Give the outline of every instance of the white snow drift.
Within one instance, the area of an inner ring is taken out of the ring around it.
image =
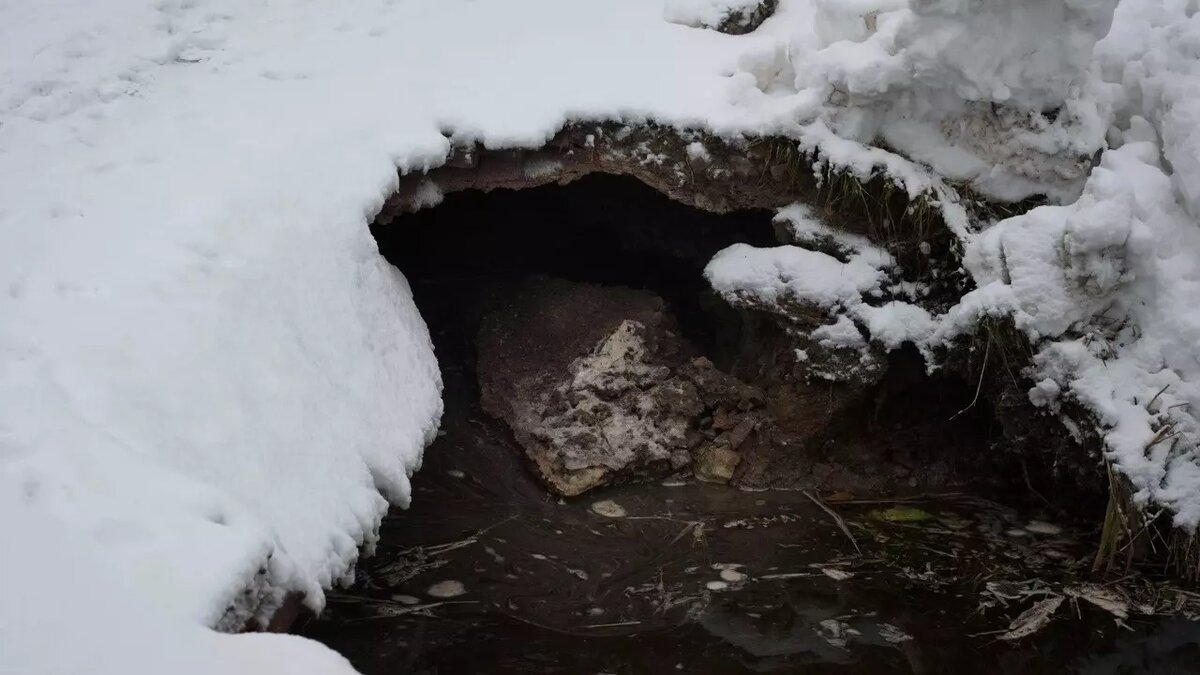
[[[403,170],[420,170],[443,162],[452,138],[502,146],[540,146],[566,119],[654,120],[726,134],[785,134],[860,175],[885,170],[910,191],[939,194],[981,289],[941,321],[935,340],[966,329],[979,313],[1009,313],[1041,343],[1039,401],[1071,396],[1098,414],[1114,461],[1152,503],[1173,509],[1182,525],[1200,521],[1200,473],[1195,455],[1200,322],[1196,308],[1200,156],[1196,2],[1185,0],[1122,0],[1113,18],[1111,1],[788,1],[753,35],[732,37],[668,22],[663,3],[650,0],[378,0],[283,2],[228,0],[0,0],[0,519],[5,531],[0,666],[26,673],[255,672],[344,672],[347,664],[296,637],[216,636],[200,626],[235,628],[296,590],[319,609],[323,588],[350,574],[358,546],[372,542],[387,500],[402,505],[440,411],[438,373],[429,340],[403,278],[379,257],[366,225]],[[942,177],[971,181],[990,195],[1013,198],[1043,191],[1070,205],[1040,209],[975,236]],[[1164,422],[1181,434],[1143,454],[1143,446]],[[687,17],[737,3],[696,0]],[[1083,180],[1108,135],[1102,168]],[[911,159],[866,144],[879,136]],[[249,586],[253,602],[234,602]]]

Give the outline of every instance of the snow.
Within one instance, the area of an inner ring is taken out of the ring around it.
[[[347,672],[345,662],[297,637],[215,635],[268,615],[289,591],[319,610],[324,589],[349,577],[360,546],[371,547],[387,504],[403,505],[441,412],[439,376],[429,337],[402,275],[380,258],[366,226],[403,172],[439,166],[452,143],[478,141],[489,147],[539,147],[568,119],[656,121],[728,135],[783,134],[820,153],[823,164],[864,178],[883,171],[912,196],[932,196],[960,240],[977,289],[940,317],[887,297],[887,255],[837,233],[825,235],[845,250],[812,250],[813,221],[795,215],[796,246],[729,249],[710,265],[709,277],[728,292],[800,298],[834,310],[824,338],[863,336],[888,347],[909,339],[933,346],[969,330],[981,316],[1010,316],[1038,343],[1035,400],[1048,407],[1069,396],[1097,416],[1113,466],[1131,479],[1145,505],[1168,508],[1181,526],[1200,524],[1200,361],[1200,288],[1200,14],[1189,0],[1015,0],[980,4],[966,0],[786,0],[757,32],[735,37],[696,28],[744,0],[606,0],[589,9],[556,0],[309,0],[303,4],[225,0],[0,1],[0,492],[5,540],[0,652],[22,672]],[[1056,203],[998,223],[971,223],[950,181],[1005,200],[1045,192]],[[442,195],[431,183],[420,198],[432,206]],[[1163,427],[1179,434],[1146,448]]]
[[[823,223],[809,206],[797,203],[779,209],[775,218],[795,244],[768,248],[760,248],[736,243],[717,253],[705,268],[705,275],[713,289],[733,304],[746,304],[786,315],[822,309],[832,321],[813,330],[810,336],[822,346],[831,349],[844,348],[865,351],[871,341],[889,350],[908,342],[922,346],[930,341],[938,325],[928,311],[914,304],[898,300],[881,301],[896,284],[889,273],[895,270],[896,262],[890,254],[861,235],[835,229]]]
[[[145,673],[258,675],[273,672],[305,674],[348,675],[356,672],[345,659],[318,644],[295,637],[271,634],[222,635],[180,617],[145,597],[133,584],[134,578],[122,571],[51,518],[16,492],[0,492],[0,510],[5,516],[6,547],[0,548],[0,644],[3,648],[1,666],[6,673],[125,675]]]
[[[754,11],[763,0],[667,0],[663,10],[663,18],[669,22],[691,27],[715,29],[736,13],[744,17]]]
[[[877,249],[871,248],[867,254],[857,253],[845,264],[828,254],[794,246],[758,248],[743,244],[735,244],[718,253],[706,267],[705,274],[713,288],[725,295],[747,294],[777,305],[789,300],[829,309],[862,303],[864,294],[879,288],[885,278],[881,263],[891,264],[890,258]]]
[[[819,331],[831,342],[840,334],[847,344],[864,336],[887,347],[912,339],[927,355],[974,328],[981,319],[1010,317],[1035,345],[1030,400],[1059,413],[1062,400],[1075,401],[1095,419],[1109,462],[1135,486],[1135,499],[1150,510],[1164,508],[1186,529],[1200,525],[1200,311],[1194,305],[1200,293],[1200,74],[1200,15],[1196,3],[1180,0],[1008,1],[982,4],[955,0],[819,2],[808,5],[812,32],[792,40],[785,75],[794,77],[796,95],[825,91],[829,105],[815,110],[798,135],[807,146],[819,148],[826,163],[864,178],[880,171],[899,179],[911,194],[934,194],[964,249],[964,265],[978,287],[938,317],[913,304],[850,303],[850,311]],[[727,293],[731,284],[769,303],[785,292],[823,289],[836,265],[814,252],[736,251],[741,268],[714,278],[714,287]],[[939,180],[969,181],[975,192],[1006,201],[1043,193],[1058,202],[996,223],[970,223]],[[790,221],[797,245],[824,250],[819,219],[798,206],[779,214]],[[933,167],[932,176],[882,150],[860,145],[879,136],[898,152]],[[1073,436],[1090,421],[1060,417]],[[709,266],[730,268],[734,256],[726,250]]]

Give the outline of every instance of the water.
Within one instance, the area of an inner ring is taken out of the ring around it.
[[[356,585],[330,597],[329,608],[304,632],[342,652],[364,673],[830,673],[872,675],[886,673],[1013,673],[1146,674],[1200,673],[1200,625],[1180,618],[1129,618],[1122,628],[1111,615],[1085,602],[1065,601],[1048,626],[1023,641],[1009,642],[998,638],[1021,611],[1085,573],[1091,548],[1081,533],[1036,534],[1022,530],[1030,516],[966,494],[926,498],[904,505],[920,509],[920,522],[890,522],[879,517],[892,503],[830,502],[830,508],[845,518],[849,536],[804,493],[787,491],[751,493],[705,484],[621,486],[565,503],[548,495],[529,473],[503,428],[477,410],[470,373],[447,371],[445,431],[428,451],[426,464],[418,477],[412,510],[395,512],[385,521],[376,555],[361,562]],[[430,587],[444,581],[461,582],[463,595],[431,598]],[[625,511],[624,518],[598,515],[591,504],[611,499]]]

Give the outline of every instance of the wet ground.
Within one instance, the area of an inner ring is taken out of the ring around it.
[[[705,289],[700,270],[714,252],[734,241],[770,244],[770,213],[746,212],[717,217],[681,206],[634,182],[597,178],[568,186],[482,195],[468,191],[375,232],[382,252],[406,273],[434,339],[446,383],[443,429],[414,480],[414,505],[385,519],[375,556],[362,558],[354,587],[329,594],[328,608],[302,631],[342,652],[366,675],[485,673],[833,673],[849,675],[919,674],[1200,674],[1200,625],[1182,617],[1200,614],[1200,590],[1148,585],[1140,577],[1096,583],[1089,575],[1095,532],[1074,530],[1058,514],[1042,511],[1025,486],[983,497],[977,488],[939,486],[938,494],[872,501],[851,493],[811,495],[796,491],[740,492],[734,488],[683,481],[606,488],[567,502],[549,496],[533,476],[505,427],[479,410],[473,345],[480,319],[507,287],[531,274],[651,289],[669,301],[686,335],[719,363],[722,324],[698,300]],[[981,457],[954,446],[967,464]],[[926,435],[931,443],[953,443],[953,438]]]
[[[534,479],[502,426],[479,412],[470,373],[448,370],[444,432],[427,452],[411,510],[394,512],[385,522],[376,555],[362,560],[354,587],[330,594],[329,608],[304,632],[342,652],[367,675],[410,673],[973,673],[1183,674],[1200,672],[1200,625],[1178,617],[1140,616],[1138,602],[1083,583],[1092,553],[1083,535],[969,494],[930,495],[894,502],[786,491],[747,493],[727,487],[686,482],[609,488],[568,503],[550,497]],[[1189,600],[1187,592],[1157,596],[1156,612]]]

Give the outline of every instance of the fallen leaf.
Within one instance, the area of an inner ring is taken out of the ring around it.
[[[1063,601],[1063,596],[1055,596],[1036,603],[1011,622],[1008,629],[999,639],[1004,640],[1017,640],[1034,634],[1046,626]]]

